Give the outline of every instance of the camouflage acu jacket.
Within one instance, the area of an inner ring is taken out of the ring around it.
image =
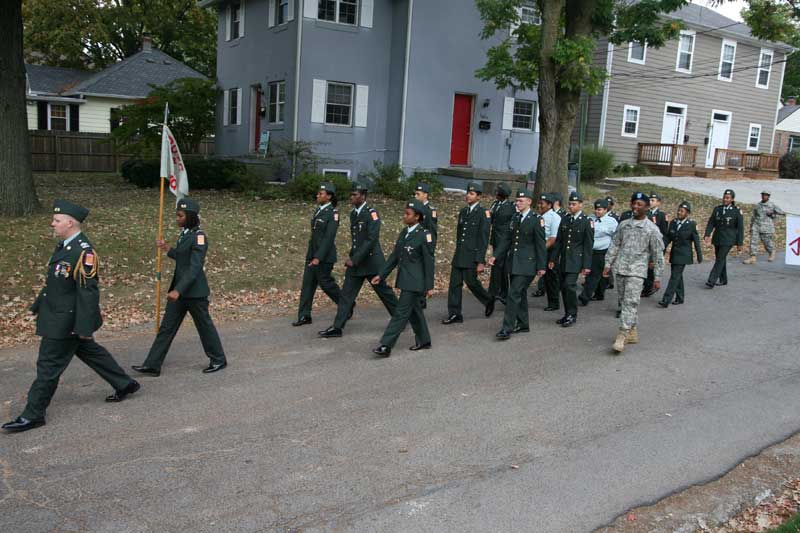
[[[649,263],[653,263],[655,278],[659,280],[664,268],[664,245],[663,238],[659,229],[650,219],[641,220],[629,219],[621,221],[614,235],[606,256],[606,264],[615,274],[646,278]]]

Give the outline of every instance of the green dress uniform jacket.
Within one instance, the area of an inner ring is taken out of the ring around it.
[[[317,210],[311,220],[311,233],[307,249],[306,260],[308,262],[315,258],[319,259],[320,263],[334,264],[337,260],[335,239],[339,224],[338,211],[330,204],[321,209]]]
[[[547,252],[544,228],[544,219],[531,211],[522,222],[520,213],[515,214],[510,224],[511,239],[496,249],[496,255],[508,254],[507,258],[511,275],[516,275],[535,277],[537,271],[547,269]]]
[[[379,238],[380,234],[381,223],[378,212],[365,204],[357,215],[355,208],[350,212],[351,249],[348,255],[353,264],[353,275],[360,276],[367,276],[374,275],[381,271],[385,261]]]
[[[591,221],[582,211],[577,216],[567,215],[562,219],[555,242],[550,251],[550,260],[558,265],[561,273],[578,273],[582,270],[591,268],[592,254],[594,235],[593,225]]]
[[[713,231],[712,244],[723,246],[742,246],[744,239],[744,220],[742,212],[736,205],[732,204],[728,206],[720,205],[715,208],[710,217],[705,230],[705,236],[709,237]]]
[[[432,243],[434,250],[438,239],[438,224],[437,209],[429,203],[423,204],[424,212],[424,218],[422,224],[423,228],[426,229],[431,233],[433,242]]]
[[[84,337],[89,337],[102,326],[102,321],[99,305],[99,291],[96,267],[98,260],[89,241],[83,233],[79,233],[67,246],[58,246],[49,260],[46,284],[29,310],[37,315],[36,335],[53,339],[65,339],[76,335]]]
[[[667,234],[669,224],[665,213],[659,209],[655,210],[650,210],[648,213],[648,217],[658,228],[663,235]]]
[[[507,247],[512,234],[511,223],[516,213],[516,209],[514,204],[508,200],[503,201],[495,201],[490,208],[491,216],[491,231],[489,243],[492,247],[493,251],[502,246]],[[494,254],[496,258],[500,256]]]
[[[452,267],[473,269],[480,263],[484,263],[489,242],[491,212],[482,208],[478,202],[470,211],[470,206],[464,207],[459,213],[456,237],[456,248],[452,263]]]
[[[432,236],[429,231],[419,225],[407,237],[407,229],[402,229],[393,250],[379,275],[384,280],[394,268],[398,269],[395,286],[402,290],[424,293],[434,288],[434,269],[435,265],[432,250]]]
[[[687,218],[682,222],[677,219],[673,219],[670,223],[666,234],[664,238],[665,248],[671,244],[670,264],[693,264],[693,258],[692,245],[696,253],[698,262],[702,262],[702,254],[701,241],[696,226],[696,221]]]
[[[175,246],[167,252],[167,256],[175,261],[175,270],[169,289],[177,291],[182,298],[204,298],[209,296],[210,292],[204,269],[205,258],[208,248],[207,235],[198,227],[182,231]]]

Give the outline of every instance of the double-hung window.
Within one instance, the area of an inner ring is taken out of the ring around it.
[[[285,103],[286,94],[285,81],[280,81],[276,82],[273,82],[268,85],[268,122],[271,124],[280,124],[284,123]]]
[[[51,131],[68,131],[68,113],[67,106],[63,104],[48,103],[48,129]]]
[[[722,42],[722,46],[720,60],[718,75],[718,80],[728,81],[732,81],[733,75],[734,63],[736,51],[736,42],[725,39]]]
[[[241,109],[242,107],[241,88],[232,88],[227,90],[223,91],[223,107],[224,111],[223,118],[223,126],[238,125],[241,123]]]
[[[277,11],[275,21],[276,19],[278,26],[289,22],[289,4],[290,0],[278,0],[276,7]]]
[[[533,101],[517,100],[515,98],[513,112],[512,128],[518,130],[533,131],[536,117],[535,116],[535,104]]]
[[[692,68],[695,40],[695,31],[682,30],[680,36],[678,46],[678,52],[676,70],[680,72],[691,73]]]
[[[752,124],[752,122],[749,126],[749,133],[748,138],[747,149],[753,151],[758,151],[759,147],[761,130],[761,124]]]
[[[356,25],[357,21],[358,0],[319,0],[318,15],[318,19],[333,22],[337,22],[343,24]]]
[[[762,49],[760,53],[757,76],[756,82],[756,86],[760,88],[769,88],[769,83],[772,63],[773,61],[773,50]]]
[[[351,126],[352,124],[354,86],[350,84],[335,82],[328,82],[326,94],[325,119],[326,124],[338,126]]]
[[[524,23],[528,24],[539,25],[541,24],[541,17],[536,7],[531,5],[524,5],[519,8],[519,17],[520,23]]]
[[[230,39],[238,39],[241,35],[241,4],[237,2],[231,5],[230,10]]]
[[[623,126],[621,135],[624,137],[632,137],[634,138],[638,136],[638,129],[640,113],[640,107],[625,105],[623,115]]]
[[[640,64],[645,64],[646,56],[646,43],[641,41],[632,41],[628,43],[628,62]]]

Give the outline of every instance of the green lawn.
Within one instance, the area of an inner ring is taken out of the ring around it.
[[[769,533],[796,533],[800,532],[800,515],[795,515],[793,518],[779,527],[771,530]]]
[[[32,340],[33,322],[26,310],[44,280],[45,267],[54,245],[49,226],[49,207],[55,197],[69,199],[90,208],[91,212],[84,229],[95,246],[101,261],[102,304],[107,328],[113,330],[145,324],[153,320],[156,224],[158,208],[158,191],[153,189],[137,189],[115,175],[90,174],[37,175],[38,194],[44,208],[40,214],[20,219],[3,219],[0,234],[0,268],[5,273],[0,296],[3,312],[0,316],[0,347]],[[290,200],[266,201],[241,193],[222,191],[193,191],[191,195],[202,203],[201,219],[210,244],[206,268],[212,290],[212,305],[216,316],[222,319],[287,314],[295,310],[313,205]],[[450,258],[453,252],[456,217],[464,199],[459,195],[442,195],[433,202],[438,207],[440,234],[437,255],[437,291],[446,290]],[[382,234],[384,250],[390,250],[401,227],[402,202],[375,197],[369,202],[378,209],[385,224]],[[693,215],[704,226],[709,213],[718,202],[714,199],[672,190],[647,187],[646,193],[656,189],[665,197],[665,211],[672,213],[680,201],[687,198],[696,206]],[[172,196],[168,193],[165,237],[170,241],[177,236],[172,215]],[[349,246],[348,230],[341,227],[337,241],[340,258],[345,259]],[[634,188],[624,185],[612,193],[619,199],[617,211],[621,211]],[[170,280],[172,262],[165,257],[163,279]],[[588,186],[583,188],[588,200],[601,194]],[[346,197],[341,208],[342,220],[346,225],[348,208]],[[783,243],[783,220],[778,230],[779,246]],[[344,275],[341,262],[335,270],[338,280]],[[375,299],[371,291],[364,291],[366,299]],[[319,298],[320,303],[327,305],[327,298]]]

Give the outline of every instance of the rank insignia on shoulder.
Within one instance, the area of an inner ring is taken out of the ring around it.
[[[426,240],[428,243],[432,243],[432,235],[430,233],[426,233]]]
[[[89,243],[85,242],[81,242],[80,244],[81,248],[86,249],[90,248],[91,246]]]
[[[338,212],[334,211],[333,218],[334,220],[338,222],[339,218]]]
[[[433,218],[437,218],[437,213],[436,209],[432,209],[431,213],[431,217]]]
[[[487,219],[490,219],[491,217],[491,211],[489,210],[485,210],[485,214]]]
[[[370,214],[371,214],[372,221],[373,220],[375,221],[379,220],[379,216],[377,212],[373,210]]]
[[[593,229],[594,227],[594,221],[590,219],[589,222],[590,225]]]
[[[540,218],[539,221],[540,221],[540,225],[541,227],[545,227],[545,222],[543,218]]]
[[[198,234],[197,237],[197,245],[202,246],[206,245],[205,244],[205,235],[203,234]]]

